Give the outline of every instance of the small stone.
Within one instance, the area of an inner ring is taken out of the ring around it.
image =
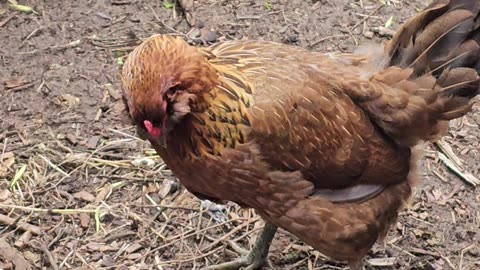
[[[90,227],[89,226],[90,220],[91,220],[90,216],[86,213],[80,213],[79,215],[80,223],[81,227],[86,228]]]
[[[194,28],[187,34],[187,38],[190,39],[195,39],[199,38],[201,33],[199,28]]]
[[[217,36],[215,32],[212,30],[205,27],[200,29],[200,38],[204,41],[208,43],[212,43],[216,41],[217,40]]]
[[[374,37],[374,33],[371,31],[366,31],[364,34],[365,37],[369,39],[372,39]]]
[[[134,23],[138,23],[140,22],[140,18],[138,16],[134,15],[133,15],[129,17],[129,20]]]
[[[199,20],[197,20],[195,24],[195,27],[199,29],[203,28],[205,27],[205,23],[203,21]]]
[[[295,35],[289,35],[287,38],[287,42],[291,43],[295,43],[299,41],[297,40],[299,40],[297,35],[293,34]]]

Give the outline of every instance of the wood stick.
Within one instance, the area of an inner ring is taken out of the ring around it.
[[[9,226],[14,226],[24,231],[29,231],[36,235],[40,235],[42,233],[42,229],[40,227],[24,222],[16,222],[16,220],[10,217],[0,214],[0,223],[6,224]]]

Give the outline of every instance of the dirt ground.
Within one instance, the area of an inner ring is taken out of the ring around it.
[[[201,203],[182,188],[148,144],[137,139],[133,128],[121,121],[120,113],[122,109],[119,70],[123,57],[142,39],[156,33],[187,34],[190,29],[180,9],[158,0],[104,0],[100,1],[18,0],[20,4],[31,6],[38,14],[11,10],[6,0],[0,1],[0,269],[22,269],[28,265],[34,269],[198,269],[206,265],[229,260],[238,256],[227,244],[232,240],[247,248],[253,244],[262,223],[253,211],[241,209],[233,204],[222,207]],[[197,0],[192,13],[216,33],[218,40],[249,38],[284,42],[319,51],[352,51],[359,43],[386,41],[377,32],[393,15],[392,29],[426,5],[425,1],[387,0],[269,0]],[[438,148],[430,145],[424,163],[424,188],[417,193],[410,208],[402,213],[397,225],[388,236],[386,248],[375,246],[367,258],[367,269],[480,269],[480,192],[445,166]],[[462,171],[480,178],[479,143],[480,112],[478,104],[473,113],[453,123],[444,144],[454,149],[446,160],[458,160]],[[344,265],[330,261],[284,231],[280,231],[275,239],[269,256],[273,269],[343,269]]]

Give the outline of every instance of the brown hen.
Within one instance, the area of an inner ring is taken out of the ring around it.
[[[377,240],[383,238],[404,204],[408,200],[417,181],[416,165],[419,158],[413,148],[422,141],[438,139],[446,132],[449,120],[463,116],[473,106],[472,98],[479,93],[480,43],[479,0],[438,0],[403,26],[385,47],[371,46],[356,54],[319,53],[277,43],[261,41],[229,41],[204,49],[193,48],[179,38],[157,35],[146,40],[129,55],[123,70],[124,95],[131,116],[143,136],[149,140],[162,158],[187,189],[199,197],[217,201],[232,201],[246,207],[252,207],[265,219],[267,225],[250,255],[234,262],[223,264],[217,268],[248,266],[250,270],[262,265],[277,226],[289,231],[321,252],[335,259],[347,261],[353,269],[359,269],[363,257]]]

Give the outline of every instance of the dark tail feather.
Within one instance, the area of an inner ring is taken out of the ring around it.
[[[424,10],[418,14],[398,30],[396,34],[385,48],[390,60],[390,66],[397,66],[403,68],[413,68],[415,77],[419,79],[430,77],[436,78],[435,87],[436,94],[431,97],[436,96],[436,102],[431,104],[440,113],[440,120],[450,120],[461,116],[470,110],[472,104],[471,99],[480,93],[480,80],[478,74],[480,70],[480,0],[437,0]]]
[[[385,48],[388,66],[371,78],[393,87],[388,91],[384,89],[382,97],[365,105],[366,110],[371,113],[372,117],[385,132],[400,144],[413,146],[420,140],[436,140],[445,134],[448,126],[446,121],[463,116],[470,110],[473,104],[473,98],[480,93],[480,0],[436,0],[423,11],[419,13],[399,29]],[[393,100],[409,100],[397,106]]]
[[[476,0],[439,0],[434,2],[422,12],[418,14],[403,26],[386,46],[386,51],[390,58],[390,65],[404,68],[413,67],[417,76],[430,72],[437,76],[443,73],[444,69],[450,69],[458,67],[470,67],[479,70],[480,62],[480,21],[479,17],[480,5],[480,1]]]

